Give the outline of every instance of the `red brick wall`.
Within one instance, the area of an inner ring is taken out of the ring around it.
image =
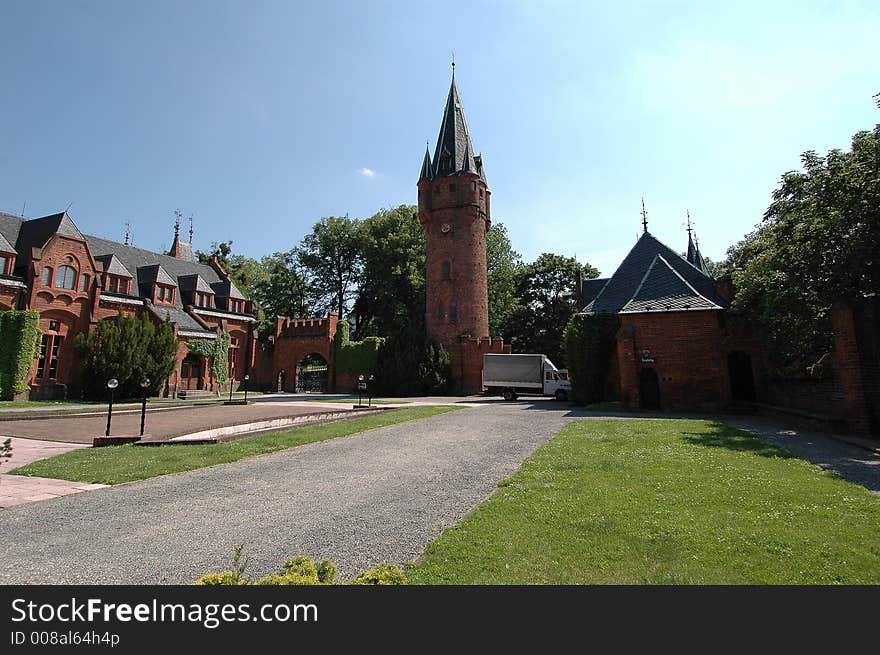
[[[449,349],[452,373],[455,380],[459,382],[462,392],[467,394],[478,393],[483,390],[483,355],[487,353],[505,353],[503,339],[486,337],[481,339],[461,339]]]
[[[296,391],[296,375],[298,364],[308,355],[314,353],[321,355],[328,362],[328,384],[332,389],[334,360],[333,344],[339,316],[332,312],[328,318],[295,320],[285,317],[277,317],[276,322],[274,344],[272,356],[272,372],[268,377],[261,372],[261,379],[277,380],[280,373],[283,369],[285,379],[283,391]]]
[[[627,407],[638,408],[640,403],[639,378],[641,368],[654,368],[659,379],[660,401],[662,409],[689,409],[712,410],[722,407],[729,402],[730,394],[726,356],[721,350],[721,328],[717,311],[694,311],[621,315],[621,328],[618,334],[617,358],[621,400]],[[642,362],[648,350],[650,357],[654,362]]]

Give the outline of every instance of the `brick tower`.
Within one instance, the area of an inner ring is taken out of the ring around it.
[[[481,155],[475,155],[452,67],[453,75],[433,159],[427,146],[418,184],[419,219],[426,234],[426,323],[428,335],[444,345],[450,353],[454,375],[466,394],[482,390],[482,355],[486,352],[502,352],[503,340],[489,337],[486,236],[490,223],[490,196]]]

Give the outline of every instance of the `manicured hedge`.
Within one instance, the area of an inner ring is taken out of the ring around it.
[[[350,327],[347,321],[338,321],[336,335],[336,354],[335,367],[338,372],[347,373],[363,373],[375,371],[377,363],[379,351],[385,340],[379,337],[367,337],[363,341],[355,342],[350,341]]]

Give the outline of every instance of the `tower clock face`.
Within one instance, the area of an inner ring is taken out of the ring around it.
[[[445,222],[440,225],[441,232],[445,234],[450,232],[452,227],[450,223],[446,222]]]

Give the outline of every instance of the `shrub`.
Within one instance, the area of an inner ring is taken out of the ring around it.
[[[197,585],[213,586],[214,585],[231,585],[248,584],[242,581],[235,571],[210,572],[199,579],[194,583]]]
[[[604,400],[610,363],[614,348],[617,328],[617,320],[615,316],[607,315],[579,315],[575,314],[570,320],[564,331],[563,336],[569,374],[572,384],[572,400],[576,403],[583,405]]]
[[[443,346],[411,328],[404,328],[397,334],[387,339],[378,354],[376,378],[376,385],[379,394],[389,396],[410,396],[444,394],[452,392],[452,378],[449,354]]]
[[[39,322],[39,313],[34,311],[7,310],[0,312],[0,399],[12,399],[16,393],[21,393],[28,389],[25,379],[38,352],[40,339]]]
[[[209,573],[197,580],[195,585],[246,585],[251,584],[263,586],[324,585],[335,584],[337,569],[333,562],[326,559],[316,563],[309,557],[302,555],[288,559],[277,572],[263,577],[252,583],[243,576],[248,563],[246,559],[242,562],[242,546],[235,546],[234,551],[233,570]],[[407,578],[397,566],[383,562],[369,570],[358,574],[347,584],[358,585],[407,585]]]
[[[366,571],[359,574],[349,582],[353,585],[406,585],[408,581],[404,573],[395,565],[383,561],[383,562]]]

